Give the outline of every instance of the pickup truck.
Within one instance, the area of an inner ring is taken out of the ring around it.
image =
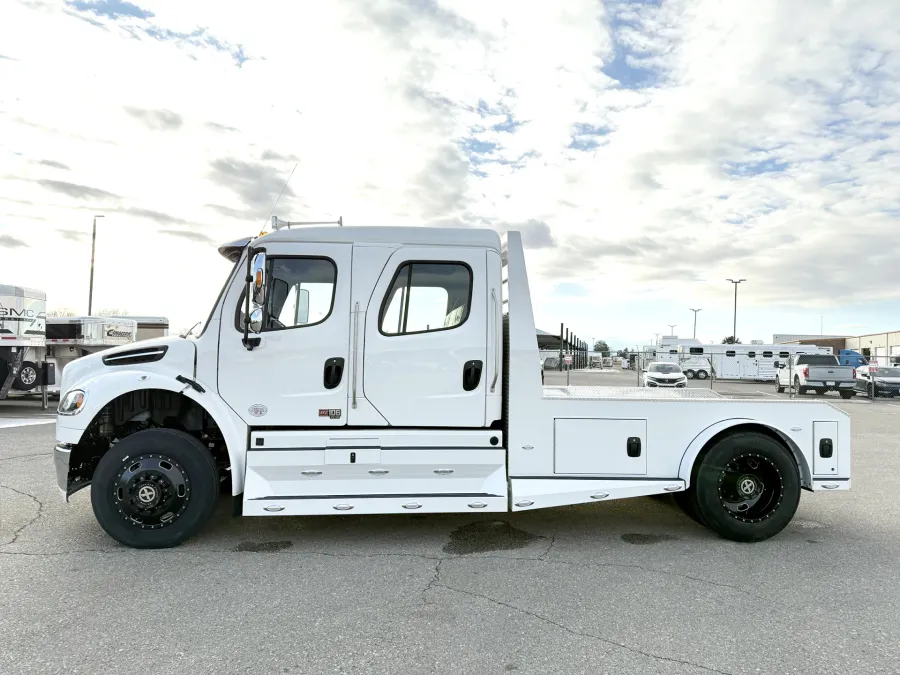
[[[791,386],[798,395],[806,394],[810,389],[823,396],[828,391],[838,391],[843,399],[853,398],[856,382],[856,369],[851,366],[840,366],[838,356],[819,354],[799,354],[794,356],[787,362],[776,362],[776,392],[781,393]]]
[[[133,548],[170,548],[198,533],[214,514],[222,493],[230,494],[233,514],[256,517],[417,513],[505,513],[670,493],[687,514],[723,537],[744,542],[764,540],[780,532],[794,516],[802,490],[836,492],[850,489],[850,417],[821,401],[729,400],[707,389],[543,386],[533,362],[539,354],[521,234],[512,230],[502,237],[493,230],[386,227],[277,227],[269,233],[224,245],[218,250],[234,265],[202,331],[194,338],[163,337],[114,348],[73,361],[63,370],[54,455],[57,483],[64,498],[91,484],[91,507],[100,526],[115,540]]]

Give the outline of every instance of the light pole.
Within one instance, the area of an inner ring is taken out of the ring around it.
[[[739,284],[747,280],[742,278],[737,280],[731,279],[726,279],[734,285],[734,314],[733,333],[732,337],[735,344],[737,340],[736,331],[736,322],[737,300],[737,292],[738,284]]]
[[[702,307],[701,309],[695,309],[691,308],[690,311],[694,312],[694,321],[693,334],[693,338],[696,339],[697,312],[702,311]]]
[[[674,336],[674,328],[678,325],[676,324],[668,324],[670,328],[670,336]]]
[[[95,215],[93,219],[92,247],[90,271],[89,299],[88,306],[88,316],[90,316],[92,312],[92,297],[94,273],[95,251],[96,235],[97,219],[105,216],[101,215]]]

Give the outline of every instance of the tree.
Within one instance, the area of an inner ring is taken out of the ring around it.
[[[114,308],[112,309],[103,309],[96,313],[96,316],[107,316],[105,317],[114,316],[128,316],[128,311],[124,309],[118,309]]]
[[[741,344],[741,340],[740,339],[735,337],[736,336],[728,336],[722,340],[722,344]]]
[[[626,349],[620,350],[617,353],[617,357],[624,358],[628,358],[629,354],[629,352],[628,348],[624,348]]]
[[[72,310],[68,308],[59,308],[57,309],[48,311],[46,314],[47,317],[71,317],[76,316],[76,313]]]
[[[599,352],[604,354],[608,354],[610,352],[610,348],[606,342],[602,340],[597,340],[594,345],[593,350],[595,352]]]

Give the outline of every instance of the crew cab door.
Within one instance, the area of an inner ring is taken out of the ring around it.
[[[348,368],[350,324],[351,244],[311,243],[278,243],[266,249],[266,290],[263,330],[257,334],[250,332],[250,338],[259,338],[259,345],[248,351],[242,343],[242,325],[244,306],[243,284],[237,283],[229,290],[221,325],[218,368],[218,392],[247,424],[273,426],[337,426],[347,424]]]
[[[402,247],[390,256],[376,283],[364,315],[364,338],[359,348],[362,352],[361,385],[364,397],[392,427],[482,427],[485,423],[486,390],[491,384],[487,351],[488,294],[486,280],[486,251],[482,249],[454,248]],[[350,424],[354,423],[351,409]]]

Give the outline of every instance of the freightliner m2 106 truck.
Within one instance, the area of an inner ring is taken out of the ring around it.
[[[708,390],[542,386],[533,314],[520,233],[470,229],[317,227],[279,230],[219,248],[234,266],[202,332],[195,338],[166,337],[112,349],[74,361],[63,370],[54,464],[64,497],[90,484],[95,517],[110,536],[131,547],[174,547],[199,531],[212,515],[221,492],[231,493],[235,514],[247,516],[350,514],[509,512],[671,493],[690,516],[724,537],[738,541],[760,541],[781,532],[794,515],[802,491],[842,491],[850,488],[850,423],[847,414],[822,401],[728,400]]]

